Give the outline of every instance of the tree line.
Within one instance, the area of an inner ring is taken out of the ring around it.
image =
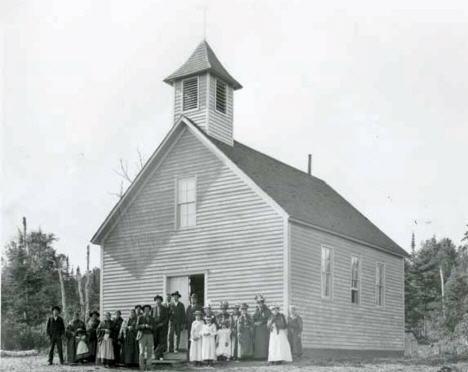
[[[83,321],[89,310],[98,310],[100,301],[100,268],[88,268],[83,274],[78,266],[75,270],[70,264],[68,256],[57,252],[54,246],[58,239],[53,233],[45,233],[39,229],[35,231],[26,232],[26,221],[23,220],[24,231],[18,231],[18,236],[6,246],[2,258],[1,291],[2,295],[1,312],[1,349],[6,350],[26,350],[46,347],[48,343],[45,333],[45,326],[53,305],[59,305],[62,309],[62,315],[67,322],[75,311],[80,310]]]
[[[457,247],[449,238],[438,239],[434,237],[422,242],[419,249],[415,250],[414,234],[412,241],[412,250],[411,257],[405,261],[405,310],[407,329],[413,332],[418,339],[431,342],[447,334],[455,334],[462,322],[468,323],[468,229],[462,240],[462,245]]]

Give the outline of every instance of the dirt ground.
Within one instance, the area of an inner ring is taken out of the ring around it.
[[[440,371],[443,366],[451,368],[441,371],[446,372],[468,372],[468,361],[454,363],[441,360],[389,360],[383,359],[374,361],[344,361],[340,362],[336,361],[331,362],[323,361],[304,360],[288,364],[275,366],[270,366],[265,362],[239,362],[219,363],[212,367],[194,367],[190,365],[175,368],[167,367],[153,367],[153,370],[162,372],[167,371],[188,371],[221,370],[225,372],[277,372],[281,371],[294,372],[304,372],[308,371],[321,372],[403,372],[411,371],[418,372],[435,372]],[[30,371],[39,372],[84,372],[107,371],[131,371],[130,369],[124,368],[107,368],[90,364],[72,366],[56,364],[49,366],[45,355],[40,356],[22,357],[3,357],[0,361],[0,371],[11,372],[26,372]]]

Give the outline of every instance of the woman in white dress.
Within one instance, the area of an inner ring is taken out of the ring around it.
[[[268,357],[268,362],[272,364],[280,364],[285,361],[288,362],[292,362],[292,358],[290,346],[288,339],[287,328],[287,324],[285,316],[279,312],[279,305],[272,305],[270,309],[272,313],[268,320],[267,326],[270,332],[269,350]]]
[[[201,365],[203,359],[202,356],[202,333],[204,322],[202,319],[202,312],[198,310],[194,312],[195,320],[192,322],[190,336],[190,349],[189,358],[190,362],[194,362],[196,367],[197,366]]]
[[[202,357],[203,361],[205,361],[208,366],[211,366],[213,362],[216,358],[216,342],[215,338],[217,333],[216,320],[215,316],[205,317],[207,324],[203,325],[202,332]]]

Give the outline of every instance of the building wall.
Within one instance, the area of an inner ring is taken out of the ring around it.
[[[404,274],[403,259],[372,248],[295,223],[291,223],[291,280],[290,287],[292,304],[297,305],[304,322],[303,341],[304,347],[313,349],[334,350],[338,349],[372,351],[382,350],[391,352],[404,350]],[[333,274],[332,299],[323,299],[321,295],[321,245],[333,248]],[[358,255],[361,259],[361,300],[359,305],[351,303],[351,254]],[[375,306],[375,271],[377,261],[385,264],[385,292],[384,305],[381,309]]]
[[[218,306],[217,302],[224,300],[231,302],[247,302],[253,306],[255,293],[262,292],[269,301],[281,302],[283,298],[283,275],[284,227],[283,217],[269,205],[189,131],[185,129],[178,141],[170,150],[161,164],[148,179],[133,202],[104,240],[102,261],[103,311],[128,310],[137,303],[150,303],[155,295],[164,292],[164,276],[185,275],[207,271],[207,297]],[[197,176],[197,227],[178,231],[175,227],[175,190],[177,177]],[[187,298],[181,298],[182,302],[187,303]]]

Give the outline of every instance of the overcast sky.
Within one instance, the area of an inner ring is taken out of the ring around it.
[[[343,2],[283,1],[207,1],[206,38],[220,60],[244,88],[235,93],[234,132],[237,140],[300,169],[307,170],[307,153],[313,153],[313,173],[328,183],[407,251],[414,231],[417,243],[433,236],[450,238],[458,245],[468,223],[468,7],[461,2],[386,2],[388,7],[373,7],[371,3]],[[57,250],[69,254],[72,264],[84,266],[86,245],[117,201],[120,179],[115,172],[122,157],[135,175],[138,147],[147,159],[171,128],[173,116],[173,88],[161,81],[181,65],[204,37],[204,0],[190,1],[50,1],[4,1],[0,2],[1,124],[1,246],[13,239],[24,215],[31,229],[39,227],[58,236]],[[92,265],[100,265],[99,247],[92,246]]]

